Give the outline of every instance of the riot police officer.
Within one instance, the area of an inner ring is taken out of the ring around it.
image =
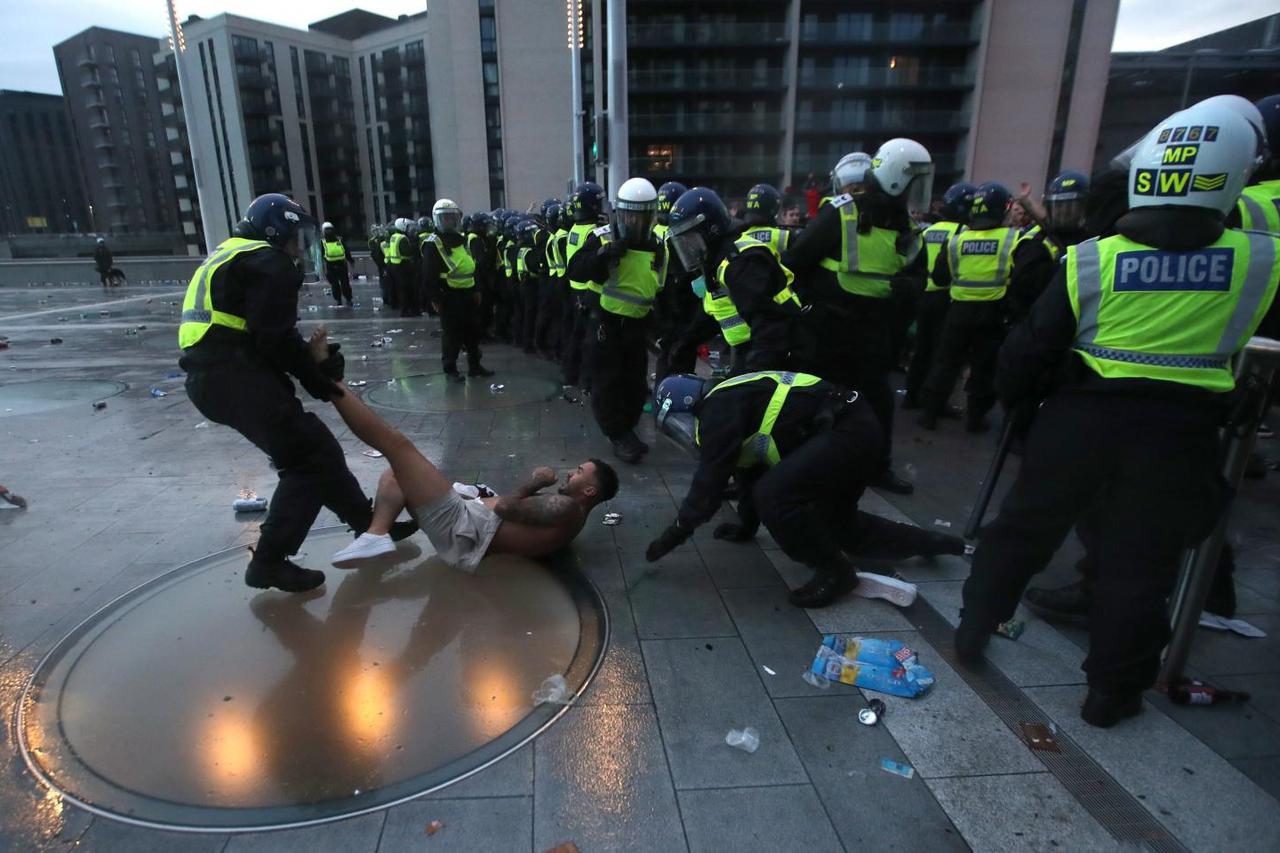
[[[923,277],[923,255],[910,211],[927,209],[931,198],[933,164],[926,148],[914,140],[898,138],[882,144],[864,173],[852,154],[843,159],[832,175],[842,188],[862,185],[861,193],[837,195],[800,234],[793,237],[782,262],[797,275],[800,296],[826,324],[819,333],[819,345],[823,350],[821,374],[846,387],[857,387],[879,417],[885,434],[883,465],[871,484],[899,494],[911,494],[913,485],[895,474],[890,467],[894,402],[888,374],[892,364],[892,282]]]
[[[536,350],[545,357],[553,360],[558,357],[561,319],[563,315],[564,284],[563,237],[567,232],[561,231],[561,207],[558,199],[552,198],[545,201],[542,209],[543,227],[541,244],[546,273],[539,295],[539,305],[534,337]]]
[[[1010,284],[1007,296],[1007,320],[1014,324],[1025,316],[1051,279],[1067,247],[1086,239],[1086,213],[1090,182],[1088,177],[1078,171],[1066,170],[1054,177],[1048,184],[1044,197],[1045,221],[1028,226],[1018,235],[1013,253]]]
[[[999,183],[987,182],[978,186],[969,205],[969,225],[960,229],[942,245],[930,277],[935,285],[949,290],[951,299],[931,368],[924,385],[920,426],[930,430],[936,429],[938,419],[965,364],[969,365],[965,426],[968,431],[980,432],[990,427],[985,417],[996,401],[994,382],[996,356],[1003,339],[1005,310],[1003,302],[1011,275],[1011,256],[1019,231],[1003,224],[1013,196]]]
[[[648,319],[666,274],[667,249],[653,234],[657,205],[657,192],[650,182],[642,178],[632,178],[622,184],[614,200],[613,224],[593,230],[567,264],[570,281],[590,282],[600,289],[591,326],[595,334],[590,350],[592,369],[592,409],[600,429],[611,442],[616,456],[629,464],[638,463],[649,448],[634,432],[648,397]]]
[[[768,184],[761,183],[750,188],[747,195],[744,219],[746,227],[744,232],[746,236],[771,246],[779,256],[787,250],[792,232],[778,225],[777,220],[781,203],[781,195],[777,189]]]
[[[481,294],[476,288],[475,262],[460,231],[462,212],[455,202],[446,198],[437,200],[432,209],[434,231],[423,245],[426,250],[423,259],[426,279],[431,289],[430,299],[441,318],[442,363],[445,375],[452,381],[464,381],[457,368],[457,356],[465,348],[468,361],[468,376],[473,377],[487,377],[495,374],[483,366],[479,340],[480,332],[478,320]]]
[[[979,660],[995,626],[1011,617],[1027,581],[1046,565],[1082,512],[1092,511],[1098,521],[1097,582],[1088,655],[1083,665],[1090,688],[1080,714],[1091,725],[1106,727],[1141,711],[1142,691],[1153,685],[1170,631],[1166,603],[1175,583],[1179,553],[1212,528],[1222,499],[1218,484],[1219,429],[1234,382],[1231,361],[1269,312],[1274,318],[1276,282],[1280,279],[1280,240],[1267,234],[1224,229],[1224,218],[1234,207],[1258,157],[1257,133],[1240,115],[1219,106],[1199,104],[1164,120],[1136,147],[1130,164],[1129,211],[1116,222],[1117,235],[1071,246],[1053,281],[1001,349],[997,387],[1012,407],[1039,399],[1047,375],[1057,377],[1058,387],[1042,405],[1028,437],[1023,463],[996,519],[986,528],[964,588],[964,607],[954,643],[961,659]],[[1190,128],[1199,128],[1195,165],[1184,171],[1164,168],[1186,142]]]
[[[655,331],[658,352],[655,363],[656,382],[673,373],[693,373],[696,362],[696,351],[687,348],[676,353],[675,349],[692,316],[697,316],[699,309],[697,298],[689,286],[691,275],[681,267],[678,258],[669,255],[666,280],[660,292],[655,310]],[[665,241],[669,225],[669,216],[672,206],[689,189],[681,182],[669,181],[659,186],[657,221],[654,227],[655,236],[661,241]]]
[[[676,519],[648,547],[645,558],[654,562],[686,540],[718,511],[731,476],[741,483],[737,522],[722,524],[715,531],[715,538],[741,542],[753,537],[762,522],[787,556],[814,569],[814,578],[791,593],[790,600],[799,607],[826,607],[859,584],[850,556],[900,558],[918,554],[962,554],[963,540],[888,521],[857,511],[857,502],[880,464],[882,435],[875,415],[859,395],[810,374],[776,371],[743,374],[707,389],[707,383],[695,376],[671,376],[660,385],[657,396],[660,413],[683,400],[697,417],[699,464]]]
[[[585,393],[591,393],[593,364],[588,355],[595,335],[591,325],[599,299],[600,286],[581,274],[575,275],[574,260],[579,252],[586,246],[594,230],[599,226],[604,215],[605,191],[595,182],[583,182],[576,187],[571,199],[573,222],[566,239],[565,257],[570,299],[573,306],[572,325],[563,355],[563,383],[567,388],[578,387]]]
[[[353,303],[349,274],[349,270],[354,264],[349,251],[336,231],[332,223],[324,222],[322,226],[322,242],[325,276],[331,287],[331,295],[338,307],[342,306],[344,297],[349,308]]]

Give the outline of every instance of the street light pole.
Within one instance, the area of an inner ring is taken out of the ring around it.
[[[584,181],[584,152],[581,65],[581,49],[583,45],[583,28],[581,0],[566,0],[567,28],[567,37],[571,60],[571,99],[573,166],[572,174],[575,186]]]
[[[608,174],[610,199],[616,198],[618,189],[629,177],[627,81],[626,0],[607,0],[608,100]]]
[[[173,51],[182,107],[183,117],[189,136],[196,131],[197,125],[191,119],[188,110],[192,100],[191,93],[187,91],[182,58],[186,50],[185,36],[182,30],[177,7],[177,0],[165,0],[167,22],[169,26],[169,47]],[[198,166],[194,156],[194,146],[188,145],[185,155],[191,166],[196,196],[196,205],[199,210],[207,250],[211,253],[216,243],[212,238],[210,230],[214,218],[204,208],[201,190],[201,178]]]

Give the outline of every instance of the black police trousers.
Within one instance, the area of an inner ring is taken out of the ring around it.
[[[236,358],[225,363],[189,369],[185,385],[190,400],[207,420],[234,428],[268,456],[278,473],[279,481],[260,529],[256,555],[269,560],[281,560],[298,552],[323,506],[331,510],[345,523],[362,532],[372,520],[371,502],[347,467],[342,448],[325,424],[315,414],[304,411],[286,374]]]
[[[593,356],[596,334],[595,325],[599,302],[599,296],[590,290],[571,290],[569,297],[572,307],[572,324],[565,327],[571,330],[562,354],[562,384],[569,386],[578,386],[588,392],[592,391],[594,367]]]
[[[980,420],[995,404],[994,380],[998,353],[1004,338],[1003,302],[954,301],[947,311],[931,369],[925,381],[921,402],[925,410],[936,415],[945,408],[956,381],[967,363],[969,367],[969,375],[964,387],[967,395],[966,417],[971,423]]]
[[[539,320],[541,292],[546,288],[545,278],[533,274],[526,276],[526,281],[522,284],[521,301],[523,311],[521,341],[522,345],[526,351],[531,352],[536,348],[536,331]]]
[[[621,439],[638,424],[645,404],[649,400],[647,318],[629,318],[598,309],[594,323],[594,339],[589,352],[592,362],[592,407],[595,418],[603,433],[611,440]]]
[[[345,260],[333,264],[326,262],[325,267],[326,278],[331,288],[331,295],[337,304],[342,304],[344,297],[348,305],[353,304],[353,299],[348,266]]]
[[[386,263],[380,269],[379,285],[384,306],[391,309],[396,309],[399,304],[399,295],[398,272],[402,265]]]
[[[844,563],[842,537],[853,532],[856,507],[868,481],[880,472],[883,438],[881,428],[870,406],[860,400],[845,406],[829,429],[816,433],[751,484],[752,505],[760,520],[788,556],[815,569],[831,569]]]
[[[473,370],[481,365],[481,360],[478,293],[475,288],[459,289],[445,287],[440,298],[442,357],[443,368],[446,373],[457,373],[457,357],[462,350],[466,350],[469,369]]]
[[[1207,533],[1222,504],[1218,473],[1220,411],[1212,404],[1122,393],[1061,391],[1047,400],[1032,425],[1020,470],[996,517],[984,530],[963,595],[962,621],[978,630],[990,630],[1011,618],[1029,580],[1047,564],[1083,513],[1091,512],[1097,522],[1093,550],[1098,568],[1088,656],[1083,665],[1090,685],[1106,692],[1137,692],[1153,685],[1170,630],[1166,601],[1176,582],[1179,553]]]
[[[932,366],[943,326],[951,300],[948,290],[936,290],[922,293],[917,309],[915,342],[906,378],[906,398],[912,402],[919,402],[921,392]]]
[[[533,342],[538,351],[551,357],[556,357],[559,352],[563,311],[562,302],[564,298],[564,289],[567,285],[561,280],[553,278],[544,282],[540,290],[537,320]]]
[[[824,312],[819,345],[822,352],[819,375],[845,387],[857,390],[876,415],[884,437],[877,474],[889,468],[892,444],[895,398],[889,380],[889,373],[892,363],[892,336],[893,300],[845,294],[836,304],[816,304],[812,310]]]

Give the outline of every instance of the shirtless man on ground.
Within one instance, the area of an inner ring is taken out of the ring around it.
[[[542,557],[563,548],[581,531],[592,508],[617,494],[618,476],[608,464],[592,458],[568,473],[555,494],[539,494],[559,481],[555,472],[547,466],[534,470],[531,480],[511,493],[492,497],[464,498],[434,464],[424,457],[407,437],[381,419],[342,383],[336,383],[342,393],[331,401],[355,436],[384,455],[391,468],[379,479],[372,524],[354,543],[333,556],[333,564],[342,567],[355,567],[363,560],[393,551],[390,527],[402,510],[407,509],[431,541],[442,561],[471,574],[487,553]]]

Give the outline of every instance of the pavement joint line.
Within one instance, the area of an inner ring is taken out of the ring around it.
[[[1187,851],[1186,847],[1149,811],[1059,726],[989,659],[980,667],[967,667],[958,660],[951,639],[954,630],[938,610],[924,598],[917,598],[916,603],[904,610],[922,637],[1024,745],[1020,723],[1037,723],[1055,726],[1054,737],[1061,751],[1057,753],[1028,749],[1062,785],[1065,790],[1108,832],[1120,842],[1159,851]]]
[[[160,298],[185,295],[185,290],[163,291],[157,291],[149,294],[70,307],[49,308],[21,314],[7,315],[0,315],[0,320],[8,321],[61,313],[69,313],[77,311],[86,311],[136,302],[142,300],[152,300],[158,297]]]

